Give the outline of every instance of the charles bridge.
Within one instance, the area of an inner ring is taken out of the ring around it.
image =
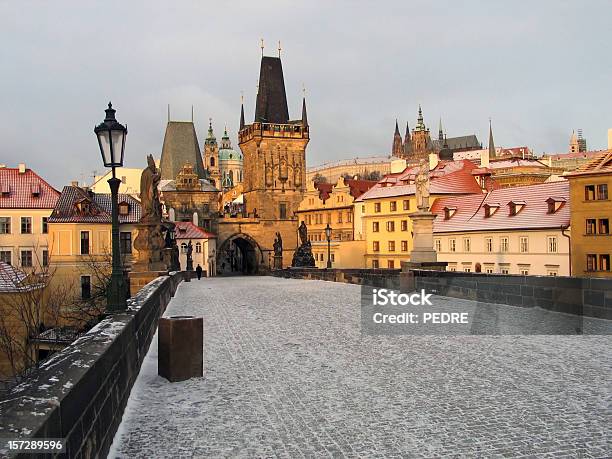
[[[340,270],[288,269],[275,271],[273,277],[211,278],[184,283],[186,272],[157,278],[131,299],[127,313],[110,316],[71,345],[51,358],[0,402],[0,436],[24,438],[65,438],[68,457],[112,457],[231,456],[315,456],[412,455],[506,456],[513,455],[610,457],[607,404],[609,400],[612,291],[612,280],[416,271],[404,275],[398,270]],[[437,302],[449,308],[481,302],[519,314],[529,309],[583,317],[597,332],[590,336],[558,336],[551,330],[548,336],[364,336],[359,329],[360,283],[394,289],[423,288],[437,294]],[[173,384],[157,376],[157,324],[162,315],[195,315],[204,317],[204,377]]]

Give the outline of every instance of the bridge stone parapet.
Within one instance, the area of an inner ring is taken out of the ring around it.
[[[44,362],[39,369],[12,390],[0,404],[0,436],[23,439],[44,438],[62,438],[66,440],[66,457],[105,457],[109,449],[121,420],[129,395],[162,315],[180,283],[188,273],[180,272],[157,278],[148,284],[128,301],[128,312],[109,316],[76,341]],[[2,449],[3,444],[0,448],[0,456],[17,457]]]
[[[400,269],[342,269],[294,268],[285,268],[287,269],[273,271],[271,274],[277,277],[320,280],[339,282],[363,285],[370,285],[375,287],[379,287],[400,290]]]

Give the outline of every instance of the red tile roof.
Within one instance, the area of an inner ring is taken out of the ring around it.
[[[60,193],[34,172],[30,169],[25,169],[25,172],[20,173],[18,168],[8,168],[2,167],[0,170],[0,208],[25,209],[53,209],[57,203]]]
[[[430,194],[466,194],[479,193],[482,191],[478,183],[470,171],[476,168],[474,163],[468,160],[462,160],[458,161],[441,161],[430,173]],[[373,187],[361,195],[357,201],[361,201],[388,197],[403,196],[415,194],[415,189],[414,182],[420,166],[407,167],[401,174],[391,174],[386,176]]]
[[[355,200],[365,192],[374,186],[378,182],[374,181],[366,180],[348,179],[344,182],[349,186],[351,195]]]
[[[320,199],[324,202],[328,199],[332,191],[333,184],[323,182],[319,182],[315,184],[315,188],[319,191],[319,199]]]
[[[218,237],[214,234],[210,233],[195,225],[191,222],[174,222],[176,225],[175,235],[176,233],[176,239],[209,239]]]
[[[76,186],[65,186],[55,207],[49,219],[49,223],[112,223],[111,194],[96,193]],[[141,214],[141,207],[140,202],[131,195],[119,193],[119,203],[126,202],[129,206],[129,210],[127,215],[119,215],[119,220],[121,224],[128,223],[136,223],[140,220]],[[85,201],[90,202],[90,211],[86,213],[78,210],[77,203]]]
[[[594,159],[585,164],[584,164],[574,171],[568,174],[568,176],[586,175],[597,174],[612,174],[612,150],[608,150],[599,153],[599,154],[594,156]]]
[[[599,156],[602,152],[606,152],[608,150],[599,150],[595,151],[579,152],[574,152],[554,154],[547,154],[543,156],[549,157],[554,160],[574,159],[578,159],[582,158],[586,159],[589,158],[593,158]]]
[[[569,184],[566,180],[529,186],[505,188],[492,191],[486,194],[479,194],[438,198],[430,210],[439,216],[434,220],[434,233],[453,232],[501,230],[557,228],[570,225]],[[512,201],[526,203],[516,215],[510,216],[508,203]],[[548,213],[549,207],[547,201],[550,197],[562,203],[556,212]],[[487,203],[492,207],[498,203],[499,207],[490,217],[486,217],[484,208]],[[444,219],[445,214],[444,207],[458,209],[448,220]]]

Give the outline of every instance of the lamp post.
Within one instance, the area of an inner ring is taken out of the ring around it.
[[[121,181],[115,176],[115,168],[123,165],[125,141],[127,133],[127,127],[117,122],[112,104],[109,102],[104,121],[93,129],[97,137],[104,166],[112,168],[112,177],[108,181],[111,191],[112,223],[112,271],[110,283],[107,293],[107,313],[111,314],[127,310],[126,296],[127,288],[123,275],[120,256],[119,235],[118,192]]]
[[[332,232],[332,228],[330,226],[328,222],[327,225],[325,229],[325,234],[327,239],[328,245],[328,251],[327,264],[326,268],[330,269],[332,268],[332,264],[330,254],[330,244]]]

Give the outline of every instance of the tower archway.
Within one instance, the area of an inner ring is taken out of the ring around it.
[[[263,263],[263,253],[257,242],[251,236],[241,233],[237,233],[224,240],[217,250],[217,271],[218,275],[256,275],[259,271],[260,263]]]

